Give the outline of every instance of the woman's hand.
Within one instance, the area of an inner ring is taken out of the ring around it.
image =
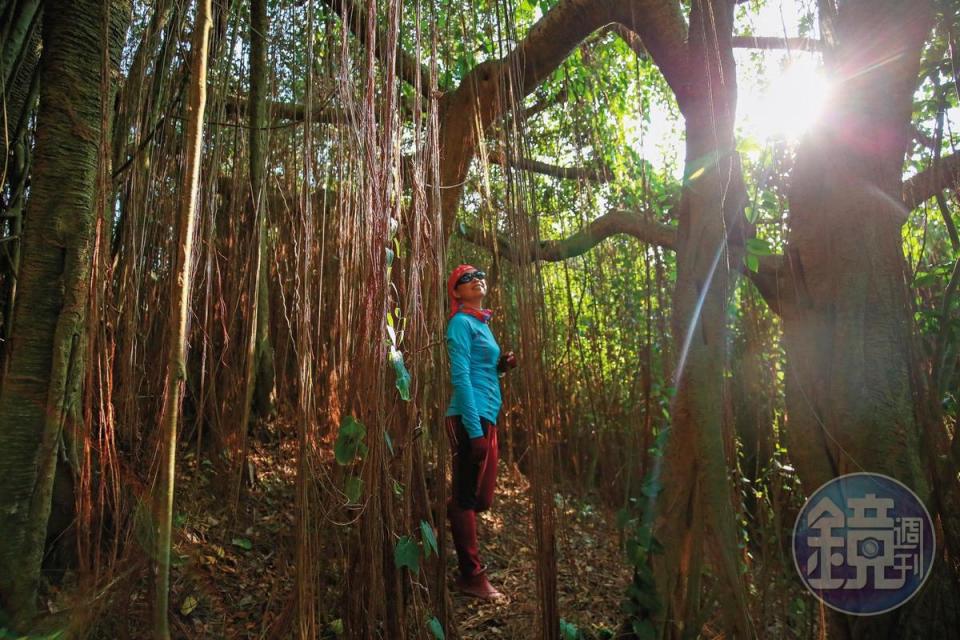
[[[517,365],[517,361],[514,352],[510,351],[502,355],[499,360],[497,367],[498,372],[504,373],[516,367]]]
[[[489,444],[487,437],[483,436],[470,439],[471,450],[470,451],[470,457],[472,462],[478,464],[482,462],[486,457],[488,452]]]

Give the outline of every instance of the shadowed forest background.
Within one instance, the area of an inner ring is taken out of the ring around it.
[[[960,155],[960,19],[951,0],[0,0],[0,638],[680,638],[960,638],[960,443],[957,437],[960,255]],[[791,531],[803,499],[832,477],[867,470],[900,479],[921,498],[936,522],[938,558],[923,589],[905,605],[878,617],[846,616],[823,606],[803,587],[790,556]],[[508,604],[475,604],[450,591],[454,565],[445,520],[450,454],[442,423],[450,392],[445,338],[445,277],[460,262],[487,271],[497,340],[520,364],[503,379],[501,492],[481,524],[481,544]]]

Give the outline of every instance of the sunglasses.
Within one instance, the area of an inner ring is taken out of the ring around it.
[[[466,273],[459,278],[456,282],[455,286],[468,283],[475,279],[485,280],[485,272],[478,270]]]

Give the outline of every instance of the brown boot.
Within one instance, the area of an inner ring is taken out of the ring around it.
[[[471,596],[486,600],[495,601],[506,600],[505,596],[491,585],[484,571],[478,574],[470,577],[461,576],[457,578],[455,585],[457,589],[461,592]]]

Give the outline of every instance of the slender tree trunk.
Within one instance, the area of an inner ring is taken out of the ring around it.
[[[269,298],[267,262],[267,200],[264,196],[265,190],[264,169],[266,158],[266,110],[268,69],[267,60],[267,40],[270,26],[268,17],[266,0],[251,0],[250,97],[250,175],[253,207],[256,213],[257,238],[255,276],[252,301],[255,305],[255,325],[253,362],[255,368],[247,375],[252,382],[247,395],[247,404],[261,416],[267,416],[273,412],[274,373],[273,350],[269,333]]]
[[[85,323],[93,230],[98,151],[102,129],[102,101],[111,97],[101,94],[102,57],[89,54],[109,46],[111,71],[116,69],[129,15],[129,3],[124,0],[49,1],[43,31],[44,50],[41,62],[41,93],[36,142],[19,277],[14,333],[8,368],[0,395],[0,544],[0,605],[23,626],[34,610],[57,458],[64,431],[80,420],[79,391],[84,372]],[[109,11],[110,33],[103,33],[105,11]]]
[[[254,213],[253,217],[256,230],[253,239],[254,248],[253,271],[248,277],[248,301],[251,311],[248,340],[245,354],[244,399],[239,427],[241,436],[241,448],[232,504],[234,511],[238,506],[243,473],[247,458],[249,423],[257,380],[261,330],[266,327],[261,307],[263,277],[263,253],[265,237],[265,203],[263,199],[263,180],[267,69],[266,64],[266,34],[269,27],[266,9],[266,0],[251,0],[250,50],[249,137],[249,169],[251,188],[250,202]]]
[[[732,3],[695,0],[691,8],[689,48],[690,93],[681,104],[686,121],[685,183],[679,210],[680,222],[677,249],[677,278],[673,306],[674,337],[679,360],[675,373],[676,386],[671,431],[665,450],[654,536],[664,547],[664,554],[651,556],[662,609],[660,619],[668,638],[696,638],[705,619],[700,609],[704,555],[709,554],[723,605],[721,613],[733,638],[753,637],[739,567],[735,513],[731,501],[725,441],[722,391],[727,349],[726,310],[741,254],[744,193],[740,164],[734,148],[733,125],[736,100],[735,68],[730,41],[733,19]]]
[[[187,109],[186,156],[180,193],[180,212],[176,267],[172,281],[171,306],[174,311],[169,318],[169,334],[171,341],[169,348],[161,435],[163,450],[157,496],[158,535],[155,616],[154,635],[159,640],[169,640],[168,615],[169,580],[171,548],[171,534],[178,420],[181,408],[181,395],[186,376],[187,322],[191,293],[193,269],[193,247],[200,174],[200,160],[203,137],[203,120],[206,102],[207,57],[211,19],[211,0],[198,0],[192,43],[191,83]]]

